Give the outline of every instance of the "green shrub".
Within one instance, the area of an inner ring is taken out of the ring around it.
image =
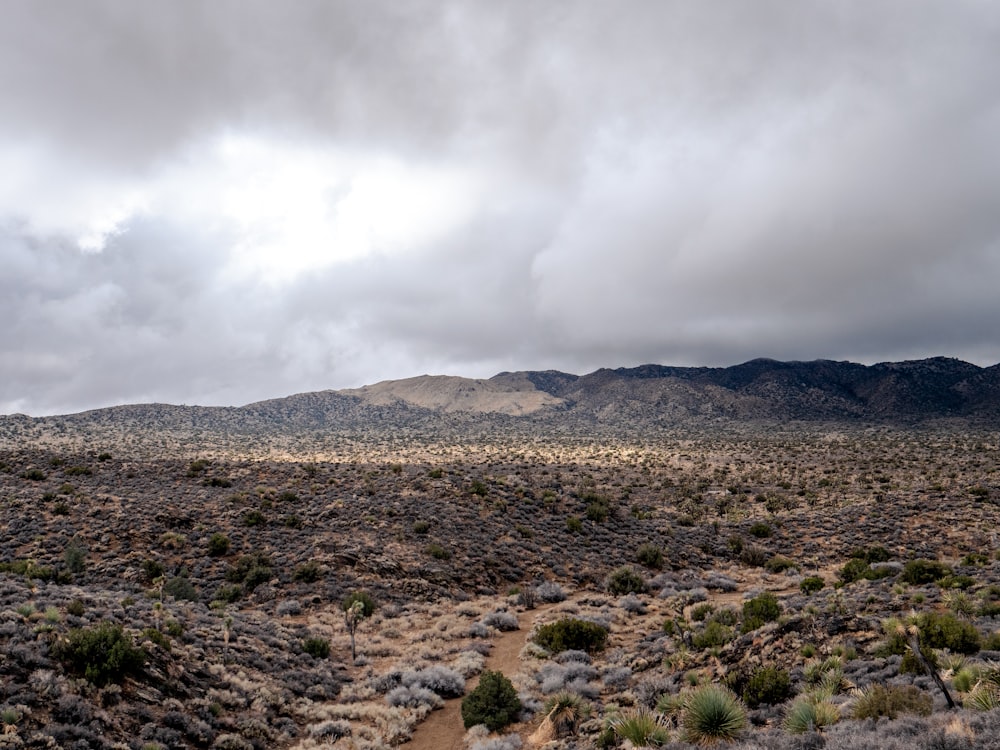
[[[869,564],[875,563],[886,562],[891,559],[891,554],[884,547],[876,545],[866,548],[860,548],[853,550],[850,554],[850,558],[859,559]]]
[[[438,543],[431,543],[426,548],[427,553],[432,557],[438,560],[447,560],[451,558],[452,554],[451,550],[450,550]]]
[[[271,561],[269,556],[261,552],[257,552],[241,556],[226,572],[225,577],[228,582],[242,584],[246,592],[252,591],[256,586],[269,580],[272,576]]]
[[[646,567],[653,569],[661,569],[664,559],[663,552],[660,547],[650,543],[644,543],[637,548],[636,557],[638,562]]]
[[[169,595],[178,600],[194,601],[198,601],[198,592],[188,579],[183,576],[176,576],[167,580],[163,586],[163,593]]]
[[[731,640],[733,635],[732,629],[727,627],[712,619],[701,631],[693,633],[691,639],[692,644],[695,648],[704,649],[719,647],[723,646]]]
[[[583,530],[582,522],[577,516],[568,516],[565,523],[567,531],[574,533],[579,533]]]
[[[608,635],[608,629],[598,624],[576,618],[564,618],[558,621],[540,626],[533,637],[534,642],[554,654],[569,650],[577,650],[593,653],[603,649]]]
[[[630,741],[632,747],[641,748],[665,745],[670,740],[666,723],[666,717],[645,707],[640,707],[633,710],[613,716],[610,720],[609,725],[617,738]]]
[[[959,619],[951,613],[928,612],[918,616],[917,623],[920,632],[919,641],[922,646],[939,649],[947,649],[960,654],[975,654],[981,649],[982,637],[973,624],[967,621]]]
[[[731,691],[713,684],[708,684],[696,689],[687,696],[684,702],[681,719],[684,740],[693,744],[708,744],[715,741],[733,741],[746,726],[746,711],[740,701]]]
[[[243,587],[239,584],[230,584],[220,586],[217,590],[215,596],[216,600],[228,603],[233,603],[239,600],[243,593]]]
[[[703,602],[692,607],[690,614],[690,619],[695,622],[703,622],[714,610],[714,605],[708,602]]]
[[[589,717],[591,712],[591,706],[579,694],[564,690],[554,695],[545,702],[544,715],[550,719],[558,737],[577,733],[578,726]]]
[[[608,577],[607,582],[608,591],[612,594],[617,595],[622,595],[632,593],[641,593],[645,591],[645,582],[642,576],[629,566],[623,566],[615,569]]]
[[[429,522],[425,520],[419,520],[413,523],[412,529],[414,533],[420,535],[428,533],[430,526]]]
[[[167,651],[171,650],[172,645],[168,637],[156,628],[148,627],[142,631],[143,636],[156,645]]]
[[[91,628],[70,630],[65,640],[57,641],[53,648],[53,653],[70,671],[82,675],[96,686],[101,687],[111,682],[121,682],[125,676],[140,674],[145,663],[145,654],[142,649],[135,647],[131,639],[123,631],[121,626],[109,623],[102,623]]]
[[[839,578],[846,584],[854,582],[861,579],[867,579],[871,573],[871,567],[863,558],[851,558],[838,573]]]
[[[903,686],[874,684],[860,692],[854,704],[852,715],[855,719],[877,719],[883,717],[894,719],[900,714],[906,713],[926,716],[931,714],[933,706],[933,698],[912,684]]]
[[[85,606],[82,600],[78,598],[72,600],[67,604],[66,609],[68,614],[79,617],[83,615],[85,611]]]
[[[296,567],[292,577],[294,581],[306,583],[313,583],[320,579],[321,573],[320,565],[315,561],[309,561]]]
[[[772,667],[761,667],[742,679],[738,676],[732,683],[727,682],[729,687],[739,694],[746,705],[752,709],[757,709],[761,704],[777,705],[786,701],[792,694],[790,674],[785,670]]]
[[[210,556],[217,557],[226,555],[229,551],[231,544],[229,539],[224,533],[216,532],[210,538],[208,544],[208,552]]]
[[[164,575],[164,568],[163,564],[156,560],[148,558],[141,563],[140,568],[144,579],[148,582],[152,582]]]
[[[516,721],[522,706],[512,682],[500,672],[487,670],[482,675],[476,688],[462,700],[461,713],[464,725],[467,729],[480,724],[484,725],[491,731],[497,731]]]
[[[258,510],[254,509],[247,512],[243,515],[243,522],[245,526],[252,527],[266,524],[266,516]]]
[[[810,576],[803,579],[800,583],[800,589],[803,594],[810,595],[823,589],[825,585],[823,578],[816,576]]]
[[[802,734],[815,731],[836,723],[840,717],[839,711],[836,705],[815,695],[804,695],[794,700],[787,712],[784,724],[786,731],[792,734]]]
[[[319,637],[308,637],[302,643],[302,648],[304,652],[316,659],[325,659],[329,657],[330,651],[330,644],[327,639]]]
[[[597,496],[592,496],[592,498],[585,508],[585,515],[589,520],[600,523],[607,520],[610,510],[608,502],[605,498]]]
[[[923,559],[917,559],[907,562],[900,576],[901,581],[914,585],[931,583],[952,574],[951,568],[941,562]]]
[[[25,471],[21,474],[21,477],[27,480],[36,481],[44,481],[47,477],[45,472],[37,468],[33,468]]]
[[[773,530],[769,523],[763,522],[755,522],[750,527],[748,531],[753,536],[757,538],[767,538],[773,535]]]
[[[765,566],[768,571],[772,573],[780,573],[792,568],[796,567],[796,564],[790,559],[780,555],[774,555],[766,562]]]
[[[742,632],[746,633],[756,629],[768,622],[776,620],[781,614],[781,607],[775,595],[769,592],[765,592],[744,603],[743,608],[743,621]]]

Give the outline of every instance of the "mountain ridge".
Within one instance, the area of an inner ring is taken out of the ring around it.
[[[359,388],[308,392],[236,406],[217,407],[140,404],[114,406],[66,415],[34,418],[23,415],[0,416],[0,436],[13,439],[27,431],[87,427],[120,432],[160,430],[176,433],[263,434],[324,430],[351,433],[379,431],[430,434],[438,430],[486,432],[515,425],[540,431],[548,427],[571,433],[600,429],[637,433],[696,424],[814,422],[912,424],[954,419],[1000,426],[1000,363],[986,368],[948,357],[867,364],[831,360],[783,361],[760,358],[729,367],[679,367],[655,364],[599,369],[582,376],[553,370],[502,372],[486,380],[436,374],[384,381]]]

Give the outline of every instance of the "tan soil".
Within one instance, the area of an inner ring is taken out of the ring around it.
[[[414,731],[411,740],[403,745],[408,750],[463,750],[465,731],[461,715],[461,698],[445,701],[444,707],[431,713]],[[484,670],[500,671],[509,677],[520,669],[520,654],[538,616],[556,605],[543,605],[530,612],[519,615],[519,630],[501,633],[492,641],[493,647],[486,660]],[[466,694],[478,685],[480,677],[476,676],[467,681]]]

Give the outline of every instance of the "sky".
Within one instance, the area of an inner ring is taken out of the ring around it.
[[[56,414],[124,403],[235,405],[307,391],[344,388],[427,373],[488,377],[501,371],[555,369],[578,373],[644,363],[725,366],[753,359],[887,361],[949,355],[986,367],[1000,360],[1000,5],[989,0],[632,0],[435,0],[87,0],[0,0],[0,413]]]

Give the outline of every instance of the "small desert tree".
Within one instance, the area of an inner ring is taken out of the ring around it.
[[[344,600],[342,606],[345,616],[345,623],[351,638],[351,645],[352,661],[356,659],[356,641],[355,636],[357,628],[361,621],[371,616],[375,608],[375,602],[367,592],[359,591],[350,593]]]

